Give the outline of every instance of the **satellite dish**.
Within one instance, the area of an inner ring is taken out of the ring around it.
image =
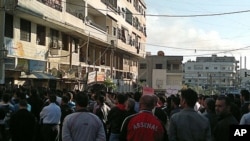
[[[53,68],[50,70],[51,74],[51,75],[56,76],[58,76],[58,70],[55,68]]]

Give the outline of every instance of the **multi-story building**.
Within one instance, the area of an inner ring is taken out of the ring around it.
[[[126,87],[122,91],[132,91],[132,82],[135,81],[138,75],[138,60],[145,56],[145,45],[140,43],[146,42],[146,3],[142,0],[71,0],[0,0],[5,2],[4,9],[5,17],[5,25],[4,44],[9,53],[5,59],[5,83],[20,84],[25,81],[30,81],[32,86],[40,86],[73,89],[75,84],[79,87],[86,73],[92,72],[96,72],[98,78],[95,80],[102,80],[108,77],[112,78],[114,82],[119,83],[119,87]]]
[[[157,55],[152,55],[149,53],[147,54],[145,59],[141,59],[139,62],[139,71],[138,69],[139,75],[139,81],[145,86],[147,86],[153,88],[156,93],[161,92],[171,94],[176,94],[182,87],[183,70],[182,66],[183,56],[165,56],[163,52],[159,51]]]
[[[211,57],[198,57],[197,56],[196,61],[187,61],[184,66],[185,70],[184,77],[184,83],[190,85],[190,86],[199,87],[203,89],[215,89],[223,91],[233,89],[239,86],[238,61],[234,58],[236,57],[228,57],[226,56],[220,57],[216,55],[212,55]]]

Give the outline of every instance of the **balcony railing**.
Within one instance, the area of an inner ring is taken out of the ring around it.
[[[36,0],[46,5],[59,11],[62,11],[62,6],[60,1],[56,0]]]

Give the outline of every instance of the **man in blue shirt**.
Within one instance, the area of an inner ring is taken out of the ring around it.
[[[42,123],[41,129],[41,133],[42,141],[58,141],[59,139],[59,127],[61,116],[61,111],[60,107],[56,104],[56,95],[52,94],[50,94],[49,97],[49,105],[44,107],[40,113],[41,125]]]

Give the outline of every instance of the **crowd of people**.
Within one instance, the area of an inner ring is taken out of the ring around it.
[[[200,94],[189,88],[180,90],[180,94],[172,95],[167,97],[163,94],[151,94],[143,95],[139,92],[125,94],[100,91],[84,92],[78,91],[38,89],[17,88],[9,91],[7,90],[0,92],[1,99],[0,106],[0,141],[79,141],[83,140],[90,141],[136,141],[140,140],[151,141],[214,141],[229,140],[230,135],[230,125],[250,124],[250,95],[248,90],[241,90],[241,95],[226,94],[228,95],[212,95],[208,96]]]

